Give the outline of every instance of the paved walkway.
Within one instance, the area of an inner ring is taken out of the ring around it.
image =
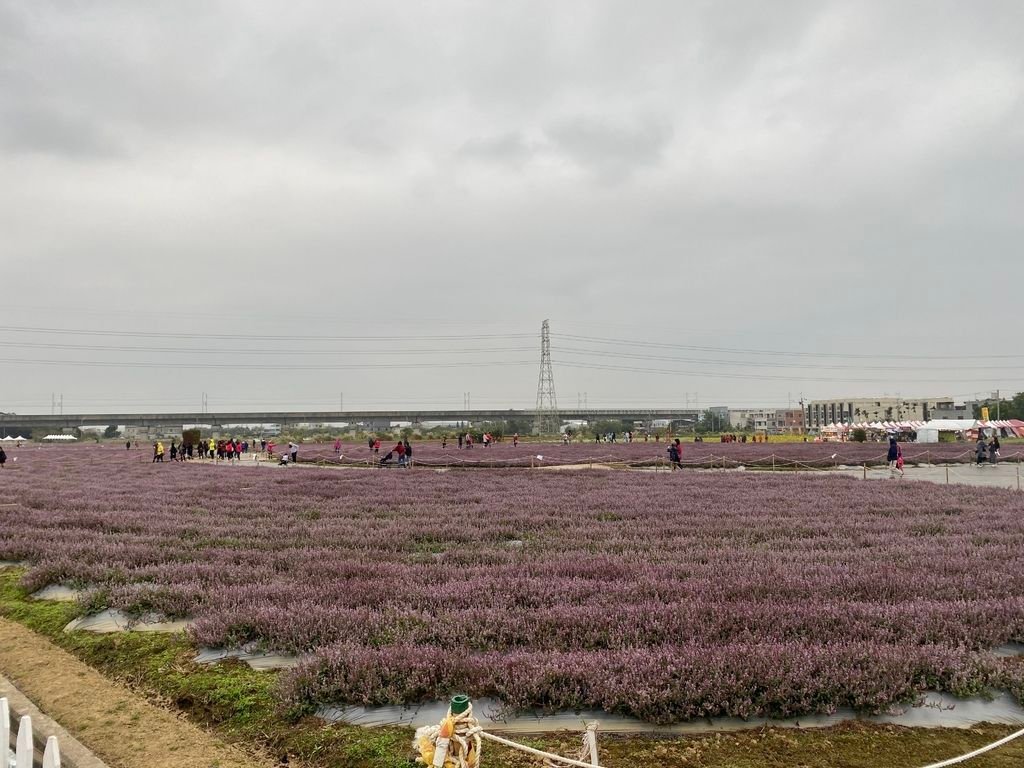
[[[1024,485],[1024,469],[1017,463],[1006,463],[997,465],[970,465],[966,464],[905,467],[905,476],[894,480],[905,482],[910,481],[924,481],[942,484],[960,484],[979,487],[988,487],[1021,490]],[[887,467],[867,467],[866,480],[892,479]],[[866,477],[863,468],[820,470],[846,474],[859,478]]]

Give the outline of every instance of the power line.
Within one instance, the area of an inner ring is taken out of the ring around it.
[[[851,383],[891,383],[891,378],[878,379],[858,378],[832,378],[797,376],[782,376],[702,371],[669,370],[628,366],[621,366],[567,362],[560,362],[561,366],[582,369],[616,371],[664,375],[751,380],[804,381],[824,382],[838,384]],[[990,381],[989,376],[972,379],[899,379],[906,382],[942,384],[957,383],[973,383]]]
[[[520,333],[514,334],[466,334],[444,335],[409,335],[405,334],[396,336],[378,335],[356,335],[346,336],[324,335],[233,334],[215,333],[182,333],[110,330],[69,329],[61,328],[11,326],[0,326],[0,331],[16,333],[62,334],[74,336],[101,336],[143,338],[153,338],[239,340],[284,341],[367,341],[372,342],[391,341],[446,340],[456,341],[494,339],[519,339],[532,338],[533,334]]]
[[[245,349],[233,348],[171,347],[158,347],[115,345],[75,344],[35,342],[16,342],[0,341],[0,347],[57,350],[113,351],[118,352],[147,352],[185,354],[238,354],[261,355],[302,355],[325,356],[341,355],[464,354],[532,351],[535,347],[529,346],[501,347],[428,349],[352,350]]]
[[[814,369],[833,370],[922,370],[919,365],[897,366],[881,366],[854,364],[847,365],[837,364],[812,364],[786,361],[780,362],[766,362],[742,360],[733,360],[690,358],[602,350],[584,349],[573,347],[557,347],[556,351],[560,354],[645,360],[653,360],[705,365],[718,365],[756,367]],[[1024,370],[1024,366],[1003,366],[983,368],[973,365],[968,366],[946,366],[927,369],[923,370],[939,371],[967,369],[978,371],[986,370],[991,371]]]
[[[352,364],[328,365],[290,364],[272,365],[241,363],[139,362],[60,360],[0,358],[0,362],[15,364],[69,366],[110,368],[158,368],[191,369],[252,370],[282,370],[286,371],[309,370],[420,369],[534,365],[535,361],[524,360],[514,361],[471,362],[443,363],[436,362],[426,363]]]
[[[789,351],[693,345],[608,338],[570,334],[556,334],[556,338],[563,338],[609,345],[622,345],[634,347],[646,347],[680,349],[695,351],[736,354],[857,359],[902,359],[925,360],[1006,359],[1022,359],[1023,354],[961,355],[922,355],[878,353],[871,354]]]

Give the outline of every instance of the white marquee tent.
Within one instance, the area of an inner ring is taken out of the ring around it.
[[[939,433],[946,432],[963,433],[981,426],[981,423],[973,419],[956,420],[952,419],[936,419],[928,422],[917,430],[917,443],[939,443]]]

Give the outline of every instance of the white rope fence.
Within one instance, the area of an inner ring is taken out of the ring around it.
[[[468,697],[461,695],[453,697],[446,717],[436,726],[425,726],[416,731],[413,746],[420,753],[417,762],[432,768],[481,768],[482,739],[493,742],[542,759],[544,768],[602,768],[599,762],[596,735],[598,724],[594,722],[588,723],[582,739],[582,746],[578,756],[573,759],[528,746],[490,733],[484,730],[473,715],[473,707]],[[1009,743],[1024,736],[1024,728],[995,742],[966,754],[928,765],[922,768],[944,768],[965,762]]]
[[[1006,744],[1020,737],[1024,736],[1024,729],[1022,729],[986,746],[964,755],[929,765],[923,768],[942,768],[961,763],[988,752]]]

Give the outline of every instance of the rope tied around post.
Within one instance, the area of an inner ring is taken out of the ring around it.
[[[479,723],[473,715],[472,705],[468,697],[460,695],[453,697],[446,716],[438,726],[427,726],[416,730],[413,747],[420,752],[417,761],[432,768],[479,768],[481,744]]]
[[[534,748],[485,732],[474,715],[472,704],[467,696],[457,695],[452,700],[446,715],[439,725],[421,727],[416,731],[412,747],[419,752],[416,762],[431,768],[480,768],[482,738],[501,744],[542,759],[544,768],[565,768],[569,766],[583,768],[599,768],[596,737],[597,723],[593,722],[587,724],[578,758],[568,758]]]
[[[598,726],[597,722],[588,722],[583,736],[578,758],[564,757],[515,742],[484,731],[473,714],[471,702],[466,695],[453,696],[447,715],[438,726],[423,726],[416,731],[413,746],[419,753],[416,762],[432,768],[480,768],[482,738],[542,759],[542,768],[602,768],[598,761],[596,734]],[[962,763],[1024,737],[1024,728],[974,751],[924,766],[924,768],[945,768]]]

